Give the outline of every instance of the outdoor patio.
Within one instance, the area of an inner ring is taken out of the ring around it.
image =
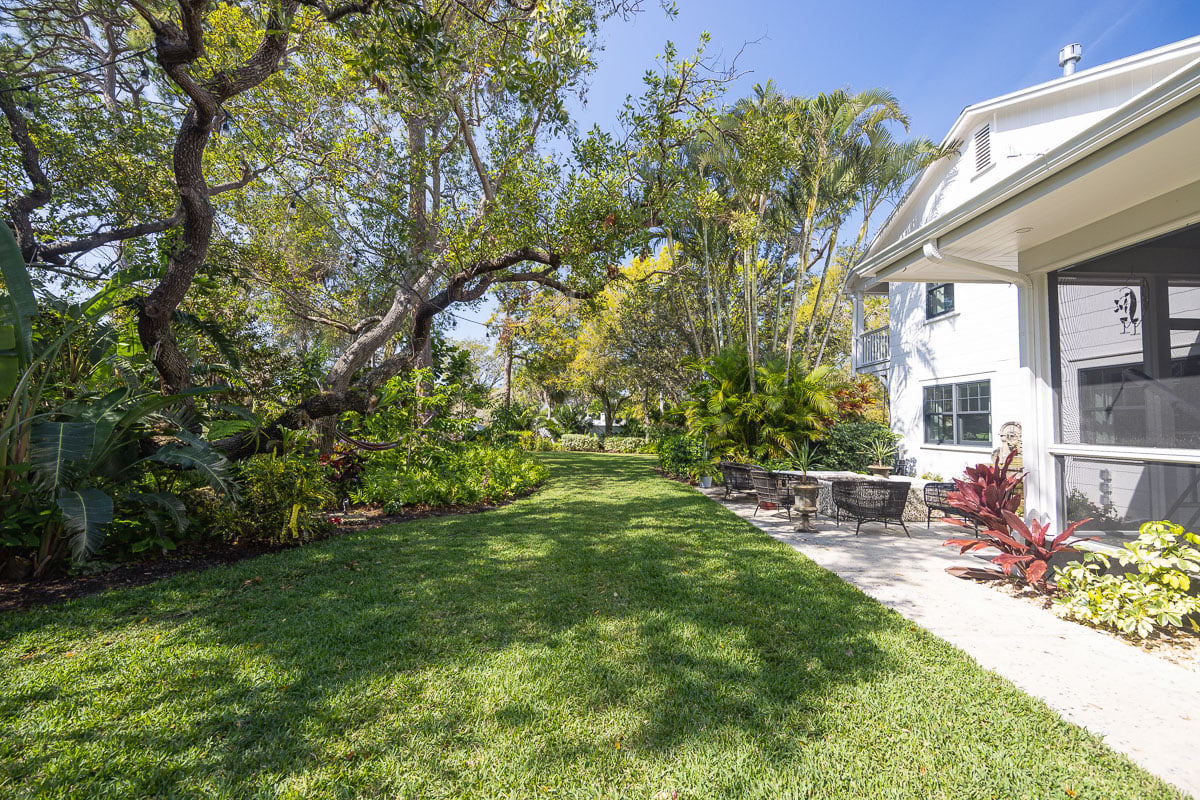
[[[781,511],[755,511],[754,494],[736,494],[725,500],[723,487],[700,490],[733,512],[907,618],[966,652],[985,668],[997,672],[1054,709],[1066,719],[1103,736],[1107,743],[1146,769],[1194,795],[1200,796],[1200,763],[1195,757],[1193,744],[1200,736],[1200,675],[1079,624],[1066,621],[1028,601],[987,586],[948,575],[944,568],[955,565],[983,566],[983,561],[942,546],[942,540],[963,530],[947,523],[906,523],[912,539],[896,524],[864,523],[856,537],[852,520],[837,525],[823,514],[813,520],[817,533],[797,533],[798,516],[794,511],[791,520]]]

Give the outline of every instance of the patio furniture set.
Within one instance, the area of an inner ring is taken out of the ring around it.
[[[898,523],[907,535],[911,536],[903,520],[903,516],[911,484],[906,481],[873,479],[865,477],[858,479],[835,479],[828,482],[831,486],[835,524],[844,517],[856,521],[856,536],[863,522],[876,521],[888,526],[892,522]],[[755,516],[763,508],[784,510],[790,520],[793,507],[797,507],[797,492],[801,489],[803,473],[791,471],[768,471],[757,465],[722,461],[720,465],[727,498],[736,493],[756,494]],[[933,509],[953,514],[953,509],[946,504],[945,495],[954,489],[954,484],[929,484],[924,491],[924,498],[930,509],[927,519],[927,527],[931,520]],[[815,513],[815,507],[801,507],[805,514]],[[815,479],[809,477],[807,485],[812,486]]]

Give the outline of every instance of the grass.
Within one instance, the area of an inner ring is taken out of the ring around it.
[[[0,616],[0,797],[558,798],[916,798],[1148,798],[1180,795],[957,651],[682,485],[657,478],[643,457],[548,453],[552,476],[546,490],[498,511],[403,524],[51,608]]]

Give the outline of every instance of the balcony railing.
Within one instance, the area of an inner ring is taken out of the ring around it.
[[[890,357],[889,330],[885,326],[866,331],[859,336],[857,341],[858,353],[857,365],[859,370],[865,370],[888,362]]]

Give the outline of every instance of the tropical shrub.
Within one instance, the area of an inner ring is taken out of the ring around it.
[[[703,438],[691,435],[678,434],[662,439],[659,448],[659,466],[666,474],[678,477],[690,477],[696,470],[698,466],[708,461],[708,456]]]
[[[297,437],[283,454],[272,453],[251,457],[239,463],[237,470],[243,498],[235,506],[219,509],[213,521],[219,533],[228,540],[265,542],[308,541],[328,528],[329,522],[318,513],[332,506],[338,500],[329,473],[312,447]]]
[[[875,442],[888,442],[894,446],[898,439],[887,426],[877,422],[859,421],[843,421],[831,426],[817,444],[816,460],[825,470],[865,472],[872,459],[871,448]]]
[[[946,540],[943,545],[960,547],[960,554],[991,548],[1001,552],[990,560],[1001,568],[996,577],[1004,576],[1017,579],[1044,593],[1048,591],[1047,574],[1051,559],[1056,555],[1077,551],[1077,545],[1089,539],[1071,539],[1075,532],[1087,519],[1070,524],[1063,532],[1052,538],[1048,536],[1049,526],[1034,519],[1027,524],[1011,511],[1003,510],[1007,530],[993,529],[985,531],[972,538]]]
[[[1145,638],[1156,630],[1182,627],[1186,621],[1194,631],[1200,631],[1200,597],[1190,593],[1192,577],[1200,572],[1200,537],[1167,520],[1142,524],[1137,540],[1127,544],[1113,557],[1100,552],[1088,552],[1082,560],[1056,570],[1057,595],[1054,605],[1066,616],[1100,626],[1110,627],[1126,635]],[[1120,574],[1110,573],[1113,558],[1126,570]]]
[[[1010,471],[1014,454],[1010,454],[1002,466],[997,456],[991,464],[982,463],[965,469],[966,480],[954,478],[955,490],[947,496],[948,504],[962,512],[964,516],[976,526],[985,530],[1009,530],[1004,512],[1017,513],[1022,501],[1024,474]]]
[[[585,409],[564,403],[542,412],[538,419],[540,426],[555,435],[560,437],[566,434],[580,434],[589,432],[588,416]]]
[[[1048,526],[1034,519],[1027,524],[1016,513],[1021,506],[1023,473],[1009,471],[1015,454],[1010,454],[1002,466],[997,458],[990,464],[979,464],[965,470],[966,480],[954,479],[956,490],[948,494],[947,503],[964,515],[965,520],[952,518],[947,521],[965,526],[974,525],[983,530],[972,537],[946,540],[944,546],[959,546],[961,554],[992,548],[999,552],[990,560],[1001,569],[994,575],[1016,578],[1043,592],[1048,590],[1046,579],[1050,561],[1055,555],[1076,551],[1078,544],[1089,539],[1071,539],[1077,529],[1089,521],[1085,519],[1072,523],[1061,533],[1051,538]]]
[[[823,436],[828,418],[837,411],[832,396],[837,386],[836,376],[826,367],[806,373],[795,367],[789,371],[783,358],[771,357],[754,367],[755,384],[752,392],[747,354],[739,348],[725,349],[711,360],[691,365],[703,377],[689,389],[690,399],[682,404],[689,432],[705,438],[710,452],[717,455],[763,460],[786,455],[797,443]]]
[[[517,446],[523,451],[538,452],[553,451],[559,449],[553,439],[532,431],[522,431],[518,436]]]
[[[29,563],[36,579],[68,554],[77,565],[98,551],[117,518],[126,529],[137,518],[157,527],[148,546],[163,545],[186,527],[186,510],[174,490],[184,469],[226,495],[232,490],[226,479],[227,462],[184,424],[195,420],[193,403],[211,389],[197,389],[178,395],[164,395],[142,385],[137,379],[138,367],[120,354],[120,331],[112,321],[122,287],[115,284],[79,304],[51,298],[39,305],[26,268],[8,229],[0,225],[0,267],[7,292],[0,303],[4,324],[0,326],[0,385],[9,390],[0,403],[0,502],[5,510],[0,527],[0,559],[17,558]]]
[[[401,452],[393,451],[376,454],[370,460],[361,486],[353,495],[355,502],[383,506],[386,513],[397,513],[407,506],[453,506],[500,502],[527,492],[546,479],[547,469],[518,450],[479,443],[442,449],[415,463],[403,464]]]
[[[338,499],[347,499],[360,482],[365,468],[365,458],[362,452],[348,444],[340,442],[334,446],[333,452],[320,457],[320,463],[326,467],[328,478]]]
[[[603,448],[600,438],[594,434],[564,434],[560,439],[558,443],[561,449],[568,451],[601,452]]]
[[[643,437],[633,436],[610,436],[603,439],[603,448],[605,452],[622,453],[645,453],[654,452],[652,446]]]

